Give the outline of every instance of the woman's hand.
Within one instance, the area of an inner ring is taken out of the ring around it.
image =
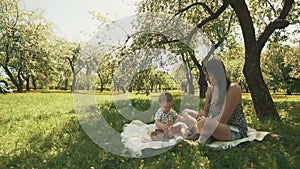
[[[200,116],[206,117],[208,113],[208,111],[203,110],[200,114]]]
[[[199,121],[205,118],[206,117],[202,115],[198,115],[196,118],[197,121]]]

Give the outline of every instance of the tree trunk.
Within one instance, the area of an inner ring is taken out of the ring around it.
[[[30,77],[26,78],[26,91],[30,91],[30,78],[28,78]]]
[[[98,73],[98,75],[100,82],[100,92],[103,92],[104,88],[103,80],[102,79],[100,73]]]
[[[186,62],[185,64],[186,77],[188,84],[188,90],[189,94],[193,94],[195,93],[194,88],[193,80],[193,76],[190,69],[189,68]]]
[[[202,69],[199,70],[200,74],[199,80],[198,82],[200,90],[199,92],[200,98],[205,98],[205,94],[207,89],[207,85],[208,85],[203,71],[202,70]]]
[[[36,90],[37,90],[36,78],[34,77],[33,76],[32,81],[33,89]]]
[[[26,76],[22,74],[22,78],[24,79],[26,83],[25,88],[26,91],[30,91],[30,76],[28,76],[30,75]]]
[[[188,71],[189,77],[189,81],[188,79],[189,84],[188,87],[189,85],[189,94],[194,94],[195,92],[194,84],[193,83],[193,76],[191,71]]]
[[[201,98],[205,98],[205,94],[207,89],[207,84],[204,73],[202,69],[202,67],[199,62],[195,56],[193,52],[190,55],[193,62],[197,68],[200,74],[200,76],[198,82],[200,91],[199,92],[199,97]],[[209,53],[208,55],[210,56]]]
[[[102,77],[101,79],[99,75],[100,81],[100,92],[103,92],[104,90],[104,83],[102,79]]]
[[[260,66],[260,54],[268,39],[276,29],[285,28],[289,23],[285,19],[285,18],[291,9],[294,2],[293,0],[285,0],[282,10],[278,18],[268,24],[263,32],[257,38],[254,27],[252,19],[245,0],[223,0],[229,2],[231,6],[235,12],[238,18],[241,28],[243,36],[245,47],[245,61],[243,73],[244,73],[246,80],[248,84],[256,112],[256,113],[259,118],[272,117],[279,119],[279,115],[266,84],[264,82]]]
[[[1,64],[1,65],[5,72],[9,77],[12,83],[18,88],[18,82],[15,78],[10,70],[7,66]]]
[[[17,93],[18,92],[22,93],[23,91],[23,79],[22,79],[20,71],[18,73],[18,84],[16,85],[17,89]]]
[[[68,87],[68,79],[66,77],[65,82],[65,86],[64,84],[65,88],[64,90],[66,91]]]
[[[75,90],[76,79],[76,75],[77,74],[73,73],[73,77],[72,81],[71,92],[74,92]]]
[[[243,72],[244,74],[249,87],[255,110],[256,110],[256,115],[260,118],[272,117],[276,119],[279,119],[279,115],[277,111],[269,91],[267,86],[264,80],[262,75],[260,66],[260,62],[255,61],[256,58],[261,58],[260,57],[259,54],[246,54],[246,58],[255,58],[255,59],[250,59],[246,59]]]

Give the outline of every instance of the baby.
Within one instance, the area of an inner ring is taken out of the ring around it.
[[[184,136],[184,130],[182,130],[182,125],[174,126],[173,125],[177,119],[178,121],[181,117],[182,116],[178,115],[176,111],[172,109],[173,103],[173,96],[168,92],[163,92],[159,97],[159,103],[160,107],[157,111],[154,118],[155,122],[155,131],[150,134],[150,136],[153,141],[157,141],[160,140],[165,141],[174,138],[175,135],[178,134],[182,136]]]

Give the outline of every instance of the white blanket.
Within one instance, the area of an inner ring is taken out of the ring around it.
[[[123,143],[126,149],[130,152],[133,157],[140,157],[144,154],[142,154],[142,150],[149,148],[154,149],[160,149],[170,147],[175,145],[184,138],[178,135],[175,135],[175,138],[168,141],[152,141],[149,134],[155,130],[155,128],[154,124],[146,124],[141,121],[137,120],[133,120],[130,124],[125,124],[125,125],[121,134],[122,143]],[[186,125],[180,122],[178,122],[173,126],[182,125],[185,127],[187,127]]]
[[[252,128],[248,128],[248,132],[247,133],[248,137],[247,137],[240,139],[237,140],[224,142],[225,141],[216,141],[209,144],[206,144],[210,147],[220,149],[227,149],[231,147],[234,147],[241,143],[249,141],[258,140],[258,141],[262,141],[267,134],[269,134],[269,132],[263,131],[256,131],[256,130]]]
[[[142,150],[147,149],[163,149],[168,147],[172,148],[171,147],[175,145],[183,139],[180,135],[176,135],[174,139],[170,139],[169,141],[152,141],[150,137],[150,133],[155,130],[154,124],[146,124],[138,120],[134,120],[129,124],[125,124],[125,125],[121,134],[122,143],[123,143],[127,151],[134,157],[143,157]],[[223,142],[225,141],[216,141],[206,145],[213,148],[222,149],[227,149],[236,146],[241,143],[255,140],[262,141],[269,132],[263,131],[256,131],[255,129],[249,128],[247,133],[248,137],[233,141]],[[178,122],[173,126],[179,125],[183,125],[185,129],[187,126],[182,122]],[[193,143],[198,143],[197,141]]]

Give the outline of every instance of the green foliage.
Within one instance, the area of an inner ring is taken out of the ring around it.
[[[46,81],[48,80],[46,77],[51,69],[53,55],[51,55],[50,43],[52,36],[52,28],[50,23],[46,21],[38,10],[34,10],[30,11],[23,8],[21,0],[5,0],[0,2],[1,9],[0,12],[0,21],[1,25],[0,30],[1,43],[0,48],[1,57],[0,62],[1,66],[9,77],[14,85],[21,91],[23,87],[23,81],[28,81],[29,77],[33,77],[33,82],[38,79]]]
[[[199,27],[208,38],[214,45],[220,42],[224,42],[228,44],[233,43],[234,39],[229,32],[237,25],[233,22],[237,20],[233,14],[233,11],[229,10],[225,10],[220,17],[214,18],[217,10],[224,4],[221,0],[215,0],[211,1],[203,0],[201,2],[195,1],[177,1],[171,2],[167,0],[159,0],[161,1],[153,0],[142,0],[138,5],[138,12],[151,12],[164,13],[178,16],[187,22]],[[207,22],[211,19],[211,17],[216,20],[212,22]],[[231,40],[231,42],[226,42],[227,38]],[[221,47],[225,44],[221,43]]]
[[[275,42],[269,44],[269,48],[263,53],[262,58],[261,65],[265,80],[268,85],[270,89],[274,89],[274,92],[279,91],[286,91],[287,94],[291,94],[292,92],[299,93],[300,91],[299,86],[300,80],[298,76],[299,73],[295,73],[299,70],[298,61],[300,57],[297,51],[300,46],[294,47]]]
[[[61,78],[68,78],[68,71],[65,66],[67,62],[59,59],[69,52],[69,48],[64,46],[68,43],[59,38],[54,34],[52,23],[45,19],[41,11],[36,9],[30,10],[27,9],[22,0],[5,0],[0,2],[0,24],[1,22],[0,31],[0,64],[6,74],[10,79],[12,84],[16,87],[19,92],[22,92],[25,85],[26,85],[26,90],[41,88],[45,88],[53,84],[60,83]],[[32,84],[33,88],[29,85]]]
[[[247,83],[243,74],[244,62],[245,61],[240,58],[243,56],[244,56],[244,48],[240,45],[236,45],[235,48],[226,50],[221,52],[219,54],[223,61],[226,69],[226,75],[230,78],[232,82],[236,82],[239,83],[243,90],[248,92],[248,88]]]
[[[297,168],[300,164],[299,158],[300,150],[300,139],[298,135],[300,131],[299,124],[300,119],[298,113],[300,109],[299,96],[273,95],[275,102],[282,120],[280,121],[269,119],[262,121],[256,118],[252,102],[249,94],[243,94],[243,103],[247,119],[248,125],[258,130],[263,130],[272,132],[261,142],[255,141],[242,144],[234,148],[226,150],[217,150],[209,148],[205,144],[195,145],[191,145],[186,142],[182,142],[168,151],[156,156],[141,159],[137,158],[129,158],[111,154],[95,144],[86,134],[80,125],[73,109],[72,94],[66,93],[48,92],[50,93],[34,93],[18,94],[0,95],[1,102],[0,121],[0,168],[145,168],[149,169],[160,168]],[[103,115],[113,128],[121,133],[123,125],[130,121],[122,116],[116,110],[109,94],[104,93],[100,95],[96,94],[95,96]],[[133,105],[138,109],[144,111],[150,107],[151,101],[144,96],[136,95],[130,95]],[[173,92],[175,97],[175,109],[179,112],[180,104],[179,95]],[[159,94],[154,95],[154,101]]]

